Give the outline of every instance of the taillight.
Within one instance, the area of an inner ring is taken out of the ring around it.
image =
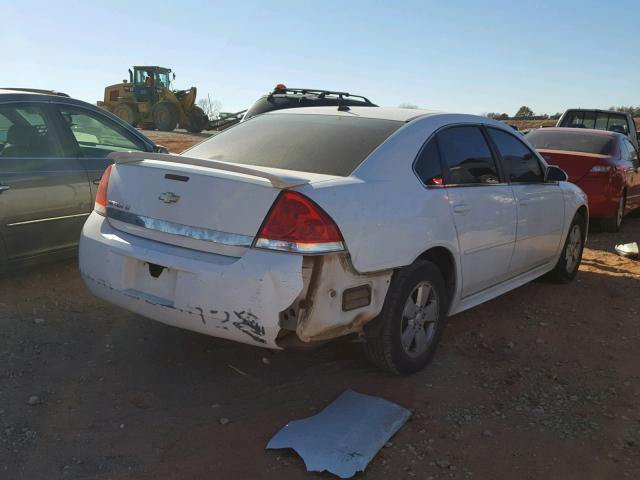
[[[594,165],[589,171],[586,176],[591,177],[605,176],[609,174],[613,169],[614,168],[608,165]]]
[[[338,227],[328,214],[313,201],[301,194],[290,191],[283,191],[279,195],[263,223],[254,245],[254,247],[308,254],[336,252],[344,250],[343,238]]]
[[[112,165],[109,165],[103,173],[98,186],[95,200],[94,209],[97,213],[101,215],[106,216],[107,198],[107,193],[109,181]]]

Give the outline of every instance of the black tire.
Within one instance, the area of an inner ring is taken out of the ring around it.
[[[160,102],[153,106],[152,111],[152,117],[156,128],[161,131],[173,131],[176,127],[178,123],[179,117],[177,109],[174,105],[168,102]]]
[[[443,275],[436,265],[428,261],[420,260],[394,273],[380,315],[365,327],[365,352],[369,360],[380,369],[397,374],[411,374],[424,368],[434,354],[445,324],[448,298]],[[430,318],[434,321],[427,321],[422,317],[420,321],[425,323],[417,324],[420,317],[416,316],[411,325],[409,317],[404,314],[410,298],[414,300],[414,294],[421,284],[430,286],[431,290],[427,296],[427,302],[423,308],[425,313],[428,308],[431,312]],[[414,329],[415,336],[408,346],[403,346],[402,334],[409,332],[410,327]],[[425,348],[418,348],[419,329],[423,329],[428,340]],[[412,353],[411,346],[416,347]]]
[[[128,103],[120,103],[114,106],[113,112],[116,116],[130,125],[136,126],[138,122],[138,113],[136,108],[132,105]]]
[[[574,217],[569,229],[561,255],[554,269],[549,273],[549,278],[557,283],[568,283],[576,277],[580,264],[584,247],[586,222],[582,215],[578,213]],[[574,245],[575,236],[573,236],[576,228],[579,229],[579,246]]]
[[[626,201],[626,197],[623,193],[619,199],[619,200],[615,215],[609,218],[600,220],[600,223],[603,229],[608,232],[615,233],[620,230],[624,214],[625,205]]]
[[[205,113],[200,107],[194,106],[192,110],[189,114],[190,125],[185,129],[192,133],[200,133],[207,125],[209,121],[208,117]]]

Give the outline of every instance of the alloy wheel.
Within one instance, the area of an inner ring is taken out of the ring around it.
[[[407,355],[413,357],[417,357],[424,354],[429,348],[435,335],[439,313],[439,305],[437,293],[430,282],[424,281],[416,285],[406,300],[402,315],[400,333],[402,346]]]
[[[566,268],[567,272],[573,272],[579,265],[582,243],[582,235],[580,226],[578,224],[574,224],[570,232],[565,254]]]

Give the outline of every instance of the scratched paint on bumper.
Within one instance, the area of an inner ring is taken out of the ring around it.
[[[279,313],[288,308],[301,292],[303,287],[301,256],[248,248],[242,257],[235,258],[168,245],[138,237],[116,230],[102,217],[93,213],[84,226],[80,244],[80,264],[82,276],[90,290],[97,296],[138,314],[170,325],[218,337],[267,348],[279,348],[275,340],[280,329]],[[166,267],[166,271],[154,279],[149,273],[149,263]]]

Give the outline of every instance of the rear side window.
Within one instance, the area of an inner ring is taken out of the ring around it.
[[[424,147],[420,153],[416,162],[415,167],[416,174],[425,185],[432,186],[442,185],[443,181],[440,157],[436,140],[432,138]]]
[[[545,149],[580,152],[605,155],[610,155],[613,147],[614,141],[613,136],[595,133],[563,131],[562,129],[551,130],[543,129],[538,129],[527,134],[526,139],[537,149]]]
[[[37,104],[19,105],[11,104],[0,107],[0,157],[38,158],[57,157],[61,156],[61,151],[48,117],[45,113],[42,106]]]
[[[532,183],[543,182],[544,176],[538,160],[534,153],[522,142],[509,133],[489,127],[488,131],[502,158],[506,175],[509,181],[515,183]]]
[[[234,163],[340,176],[349,176],[371,152],[402,126],[404,122],[351,116],[331,115],[287,114],[276,113],[258,116],[237,125],[195,146],[187,151],[189,156]]]
[[[448,184],[495,184],[500,182],[497,168],[488,145],[479,127],[473,126],[461,126],[447,129],[438,134],[437,139],[443,161],[448,168],[448,176],[446,180]]]

